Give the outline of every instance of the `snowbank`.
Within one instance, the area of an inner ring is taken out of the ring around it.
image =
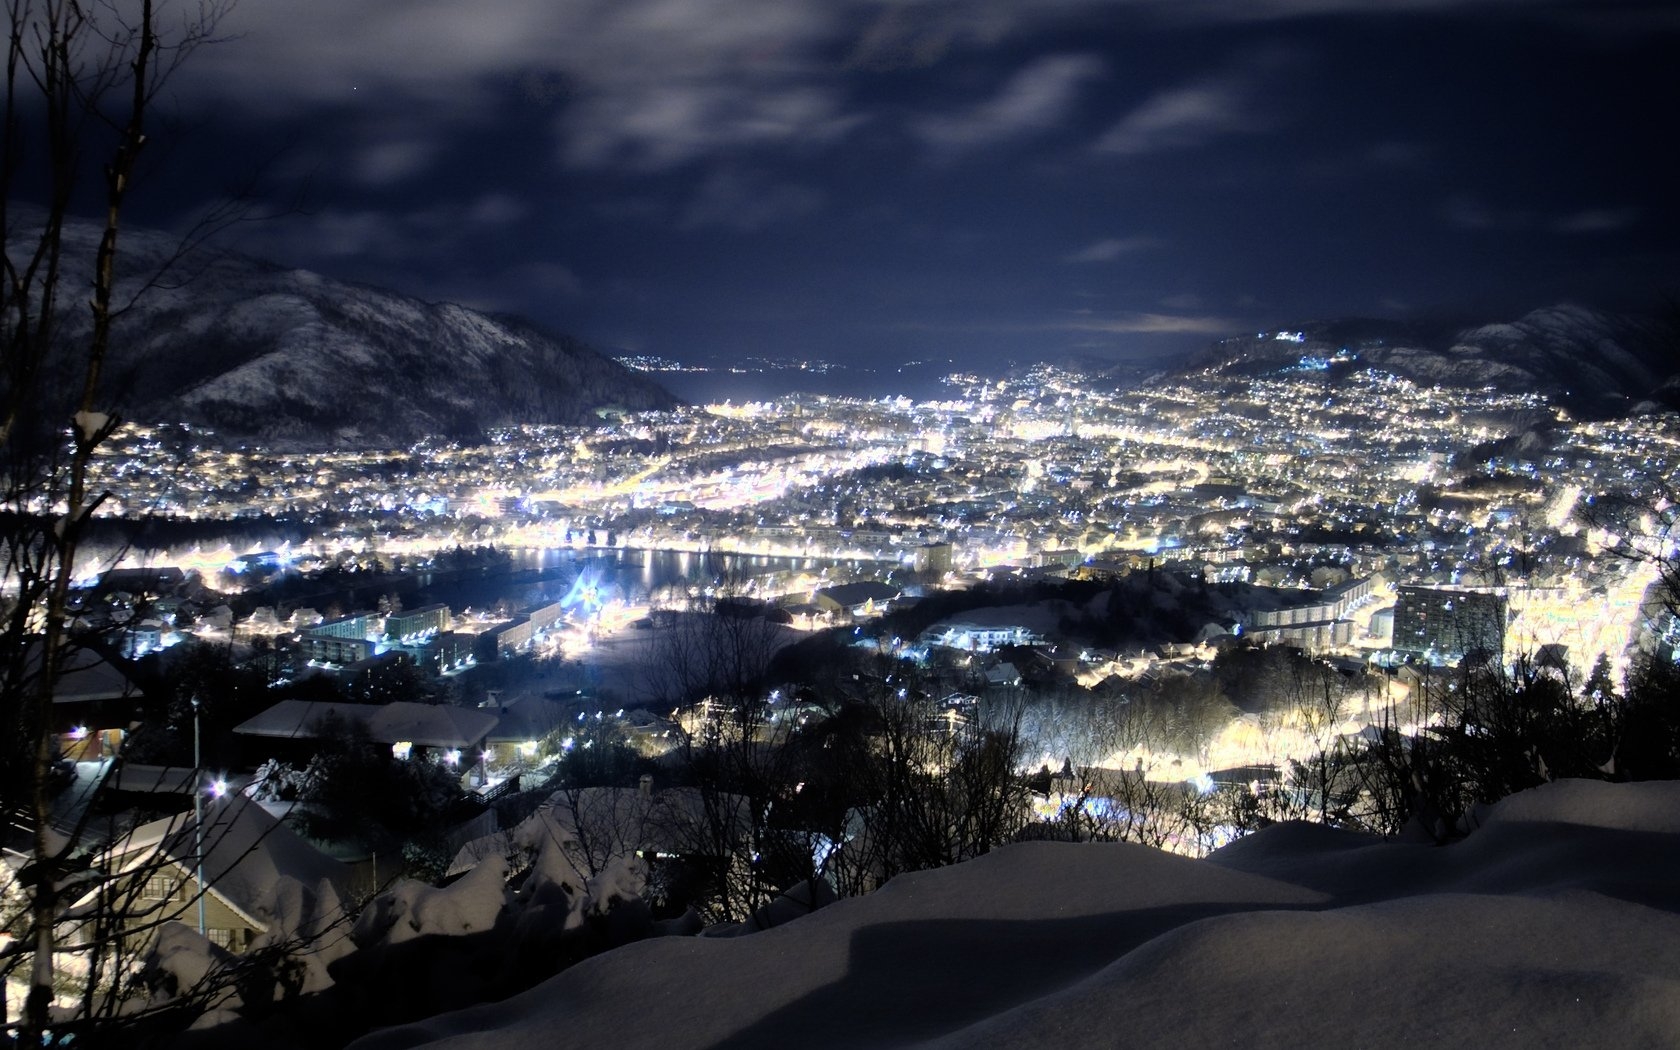
[[[1302,825],[1279,825],[1198,862],[1124,844],[1022,843],[957,867],[898,878],[873,896],[845,901],[762,933],[727,939],[661,939],[633,944],[586,961],[510,1000],[372,1034],[354,1045],[364,1050],[416,1047],[481,1048],[610,1045],[616,1047],[1030,1047],[1236,1045],[1251,1047],[1350,1046],[1412,1049],[1418,1046],[1538,1047],[1680,1045],[1680,854],[1679,785],[1563,784],[1524,793],[1494,808],[1473,836],[1449,848],[1387,843]]]

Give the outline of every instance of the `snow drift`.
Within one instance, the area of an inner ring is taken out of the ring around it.
[[[844,901],[786,925],[741,938],[647,940],[589,959],[515,998],[372,1034],[353,1045],[364,1050],[573,1046],[656,1047],[986,1047],[1179,1046],[1540,1047],[1680,1045],[1680,783],[1617,785],[1564,781],[1515,796],[1486,812],[1472,835],[1449,848],[1384,842],[1306,824],[1277,825],[1198,862],[1126,844],[1022,843],[961,866],[900,877],[872,896]]]

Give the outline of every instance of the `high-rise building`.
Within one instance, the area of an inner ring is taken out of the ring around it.
[[[915,571],[936,574],[943,574],[952,570],[954,549],[950,542],[930,542],[914,549],[912,566]]]
[[[1393,648],[1397,651],[1416,654],[1437,662],[1454,663],[1473,653],[1502,657],[1508,616],[1508,603],[1504,593],[1406,585],[1397,587],[1398,598],[1394,619]]]

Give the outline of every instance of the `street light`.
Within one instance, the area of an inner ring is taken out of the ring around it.
[[[197,926],[201,937],[206,936],[204,862],[202,810],[203,800],[200,719],[200,700],[196,695],[191,698],[194,724],[194,782],[195,852],[197,875]]]

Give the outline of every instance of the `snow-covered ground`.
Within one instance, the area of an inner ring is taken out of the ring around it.
[[[668,938],[639,942],[585,961],[516,998],[373,1033],[354,1045],[360,1050],[571,1047],[1090,1047],[1680,1047],[1680,785],[1562,782],[1517,795],[1485,813],[1476,832],[1449,848],[1383,842],[1310,825],[1276,825],[1199,862],[1126,844],[1026,843],[963,865],[901,877],[871,896],[844,901],[780,927],[736,939]]]

